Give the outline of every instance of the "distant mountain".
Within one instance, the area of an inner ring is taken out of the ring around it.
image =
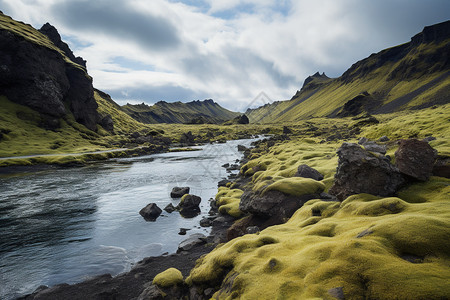
[[[128,104],[121,107],[123,111],[136,120],[140,122],[149,124],[162,123],[183,123],[192,124],[215,123],[222,123],[241,115],[238,113],[230,111],[222,107],[211,99],[200,101],[199,100],[186,103],[178,102],[169,103],[164,101],[160,101],[151,106],[144,104],[144,103],[136,105]]]
[[[374,114],[391,112],[408,109],[418,109],[450,102],[450,20],[431,26],[425,27],[423,31],[412,38],[410,42],[373,54],[350,67],[341,77],[332,79],[323,74],[316,73],[306,79],[301,89],[289,101],[279,101],[254,109],[250,109],[245,113],[249,118],[251,122],[260,122],[265,123],[301,120],[313,117],[334,117],[355,115],[365,112]]]

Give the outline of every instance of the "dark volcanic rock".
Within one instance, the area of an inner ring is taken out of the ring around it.
[[[292,130],[287,127],[288,126],[283,126],[283,134],[292,134]]]
[[[242,115],[241,116],[236,118],[238,124],[249,124],[249,120],[247,116],[244,114]]]
[[[164,212],[165,211],[169,213],[171,213],[175,211],[177,209],[172,205],[174,204],[169,203],[171,204],[169,204],[164,208]]]
[[[385,155],[387,151],[387,147],[384,145],[380,145],[375,142],[371,141],[365,142],[367,143],[362,144],[365,150],[371,152],[381,153],[381,154]]]
[[[298,177],[311,178],[318,181],[322,180],[324,177],[321,173],[316,170],[317,169],[312,168],[305,164],[303,164],[299,166],[297,171],[295,175],[294,176]]]
[[[319,198],[319,195],[315,194],[308,195],[304,195],[300,197],[289,195],[283,193],[275,190],[271,190],[262,195],[258,192],[250,191],[246,191],[241,197],[239,208],[241,211],[258,216],[277,219],[277,223],[283,223],[286,219],[291,217],[293,213],[309,200]]]
[[[180,203],[177,208],[178,209],[180,210],[180,213],[183,217],[190,218],[197,216],[200,212],[200,208],[199,205],[201,201],[201,198],[195,195],[188,194],[183,196]]]
[[[188,251],[198,244],[204,244],[206,241],[206,236],[200,233],[195,233],[197,234],[192,234],[189,238],[181,242],[178,247],[178,251],[176,252],[184,251]]]
[[[433,168],[433,175],[436,176],[448,178],[450,178],[450,157],[446,156],[438,156],[438,157]]]
[[[146,220],[149,221],[155,221],[159,216],[162,212],[162,211],[155,203],[151,203],[147,205],[147,206],[140,210],[139,214]]]
[[[64,51],[65,55],[74,62],[86,68],[86,61],[82,59],[84,58],[79,57],[75,57],[73,53],[67,44],[61,40],[61,37],[55,27],[48,23],[45,23],[38,31],[46,35],[57,47],[63,51]]]
[[[391,164],[388,158],[382,155],[374,155],[363,149],[359,145],[350,143],[344,143],[337,151],[339,158],[337,170],[335,177],[335,182],[328,192],[332,195],[334,195],[341,201],[351,195],[361,193],[367,193],[382,196],[389,196],[394,195],[397,190],[405,183],[405,179],[396,167]]]
[[[91,130],[96,130],[96,125],[99,120],[99,116],[97,112],[97,104],[94,98],[92,80],[87,74],[83,67],[66,62],[61,54],[57,51],[31,42],[18,35],[6,30],[0,30],[0,63],[2,70],[0,74],[0,90],[13,102],[27,106],[42,114],[44,119],[43,124],[50,124],[50,128],[58,123],[51,119],[57,119],[66,115],[66,103],[71,110],[76,120]]]
[[[395,152],[396,166],[400,172],[416,179],[424,181],[428,179],[432,174],[433,167],[437,157],[437,151],[430,146],[427,142],[414,139],[409,139],[399,141],[399,149]]]
[[[174,187],[171,192],[170,196],[172,197],[170,198],[179,198],[186,194],[188,194],[190,189],[189,187]]]
[[[114,123],[112,118],[110,114],[108,114],[102,118],[100,122],[100,124],[105,130],[110,132],[114,132]]]

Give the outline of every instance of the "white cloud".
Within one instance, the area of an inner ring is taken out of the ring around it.
[[[319,71],[332,76],[339,76],[354,62],[384,48],[408,41],[411,36],[421,30],[423,26],[446,20],[445,8],[450,8],[447,0],[432,0],[428,1],[412,0],[406,6],[403,0],[358,1],[354,0],[277,1],[273,0],[206,0],[197,6],[165,0],[94,1],[78,0],[0,0],[0,5],[6,14],[39,27],[46,22],[53,24],[68,41],[75,54],[87,59],[89,73],[93,76],[96,87],[112,94],[124,101],[128,98],[138,101],[173,100],[190,101],[194,96],[198,99],[212,98],[230,109],[244,109],[252,99],[262,91],[274,100],[289,99],[299,88],[307,76]]]

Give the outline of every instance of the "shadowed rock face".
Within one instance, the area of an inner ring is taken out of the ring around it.
[[[69,108],[78,122],[95,131],[100,118],[96,110],[98,106],[94,98],[92,81],[83,68],[67,63],[59,52],[31,42],[18,35],[6,30],[0,30],[0,92],[13,102],[27,106],[41,113],[45,124],[53,124],[52,127],[58,127],[59,119],[68,113],[65,107]]]
[[[344,143],[337,151],[339,158],[337,171],[335,177],[335,181],[332,187],[330,188],[329,193],[336,196],[341,201],[354,194],[365,193],[381,196],[392,196],[405,183],[405,179],[396,167],[392,165],[387,157],[381,154],[377,155],[372,154],[360,147],[359,145],[350,143]]]

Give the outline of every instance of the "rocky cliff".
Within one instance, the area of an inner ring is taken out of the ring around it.
[[[31,26],[14,20],[0,12],[0,94],[5,96],[13,102],[27,106],[40,113],[43,127],[50,129],[55,129],[59,127],[61,118],[70,113],[74,116],[76,121],[95,131],[100,118],[97,112],[97,104],[94,98],[92,79],[87,73],[84,60],[75,57],[67,45],[61,39],[56,29],[49,24],[45,24],[40,31],[36,30]]]

